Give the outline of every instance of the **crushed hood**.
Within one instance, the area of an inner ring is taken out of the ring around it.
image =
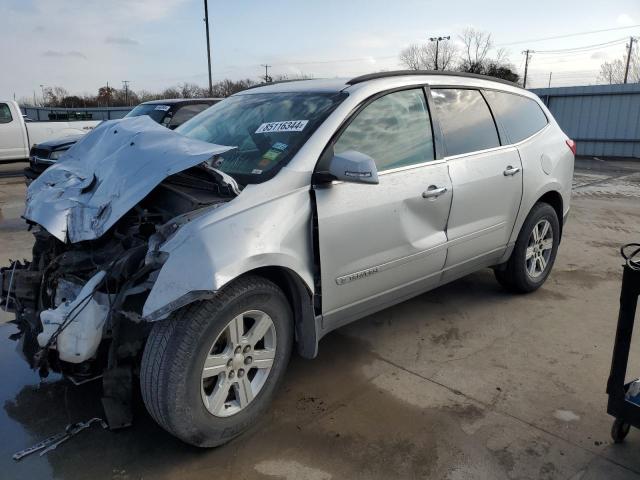
[[[40,225],[61,241],[74,243],[98,238],[167,177],[206,161],[235,147],[217,145],[185,137],[156,123],[147,116],[141,116],[103,122],[69,149],[61,159],[42,173],[28,188],[24,217]]]

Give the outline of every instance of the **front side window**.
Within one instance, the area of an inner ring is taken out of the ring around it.
[[[499,139],[495,123],[486,102],[479,91],[470,89],[431,89],[432,95],[444,138],[447,155],[452,156],[496,147],[500,145]]]
[[[175,131],[188,137],[220,145],[235,146],[236,148],[223,154],[215,164],[216,168],[234,177],[240,184],[259,183],[270,178],[293,157],[315,130],[326,118],[346,97],[347,93],[318,93],[282,92],[280,93],[250,93],[233,96],[222,101],[181,125]]]
[[[364,108],[348,126],[334,145],[334,152],[338,154],[350,150],[354,150],[372,157],[380,171],[434,160],[434,148],[429,114],[424,94],[422,89],[413,89],[391,93],[375,100]]]
[[[175,128],[179,126],[199,113],[207,109],[211,105],[207,104],[201,103],[199,104],[195,104],[185,105],[179,108],[173,115],[169,124],[169,128]]]
[[[505,129],[511,143],[517,143],[531,136],[539,131],[546,126],[548,122],[547,118],[538,104],[533,100],[520,95],[494,91],[485,91],[485,95],[496,117]]]
[[[0,103],[0,123],[9,123],[12,121],[12,117],[10,109],[7,103]]]

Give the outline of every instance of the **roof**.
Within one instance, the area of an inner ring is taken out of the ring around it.
[[[472,79],[498,83],[521,89],[519,85],[505,80],[484,75],[462,72],[437,71],[423,70],[400,70],[396,71],[378,72],[355,77],[350,79],[345,78],[327,79],[317,79],[275,82],[256,86],[241,92],[236,95],[260,93],[293,92],[338,92],[350,87],[356,85],[375,80],[400,77],[415,77],[419,76],[432,77],[431,79],[427,79],[425,83],[433,83],[433,76],[446,78],[447,77],[461,79]]]
[[[185,103],[183,104],[209,102],[214,103],[223,100],[223,98],[176,98],[172,99],[163,99],[146,101],[140,104],[168,104],[166,105],[172,104]]]
[[[347,79],[342,78],[336,79],[323,79],[299,80],[276,82],[259,85],[242,91],[235,95],[263,93],[290,92],[323,92],[327,93],[338,92],[348,87]]]

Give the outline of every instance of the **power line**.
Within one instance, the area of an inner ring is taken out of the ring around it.
[[[521,53],[525,54],[525,66],[524,71],[523,88],[526,88],[527,76],[528,70],[529,58],[531,53],[536,53],[531,50],[527,49]]]
[[[607,46],[613,46],[622,43],[626,41],[626,36],[625,38],[603,43],[584,46],[580,47],[576,47],[564,49],[546,50],[536,50],[536,53],[553,54],[578,53],[595,49],[600,49]]]
[[[128,96],[129,89],[129,85],[130,81],[128,80],[122,80],[123,85],[125,92],[125,102],[127,106],[129,105]]]
[[[632,35],[629,40],[628,49],[626,63],[623,83],[627,83],[630,64],[631,55],[632,55],[633,44],[636,40]]]
[[[512,45],[542,41],[555,39],[559,39],[598,33],[628,29],[640,27],[640,24],[634,25],[604,29],[578,32],[567,34],[547,37],[527,40],[523,40],[496,45],[496,47],[508,46]]]
[[[264,64],[260,65],[265,68],[264,82],[267,83],[268,83],[272,81],[272,76],[271,78],[268,74],[268,68],[272,67],[272,65]]]
[[[209,25],[208,10],[208,0],[204,0],[204,7],[205,15],[204,20],[206,28],[206,38],[207,52],[208,74],[209,89],[208,91],[209,97],[213,97],[212,76],[211,64],[210,43]]]

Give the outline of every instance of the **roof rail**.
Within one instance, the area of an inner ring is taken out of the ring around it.
[[[297,81],[306,80],[312,80],[310,79],[282,79],[284,80],[279,80],[267,82],[261,82],[261,83],[250,86],[243,90],[248,90],[267,86],[293,82]]]
[[[425,75],[430,75],[453,76],[486,80],[500,83],[521,88],[523,88],[517,84],[506,80],[484,75],[477,74],[473,73],[461,72],[426,70],[399,70],[395,71],[390,71],[380,72],[362,75],[351,79],[345,83],[349,85],[353,85],[367,81],[376,79],[400,76]]]

